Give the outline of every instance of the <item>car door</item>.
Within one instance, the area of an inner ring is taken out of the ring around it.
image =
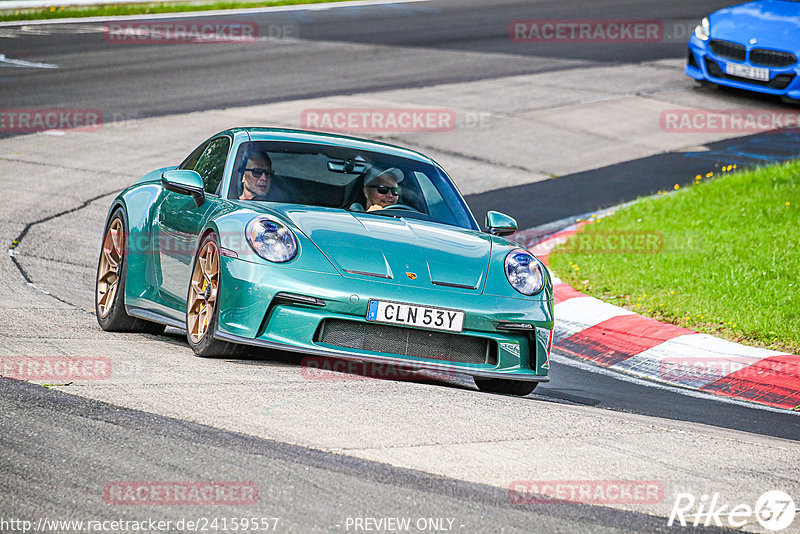
[[[231,146],[231,139],[226,135],[211,140],[196,150],[179,168],[197,171],[203,180],[207,200],[201,206],[197,206],[191,196],[167,191],[163,192],[157,220],[159,258],[161,278],[159,292],[164,303],[181,313],[185,312],[186,300],[193,263],[199,242],[199,234],[203,229],[207,219],[219,206],[219,198],[216,194],[224,174],[225,166]]]

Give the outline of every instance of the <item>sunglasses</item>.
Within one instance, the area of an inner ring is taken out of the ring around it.
[[[274,177],[275,173],[272,169],[251,168],[247,168],[243,170],[246,172],[250,171],[255,178],[260,178],[264,174],[269,178]]]
[[[383,195],[391,193],[395,196],[399,196],[401,189],[398,185],[393,187],[384,185],[371,185],[367,188],[376,188],[378,193]]]

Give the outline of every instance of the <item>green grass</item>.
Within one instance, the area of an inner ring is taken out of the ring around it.
[[[63,18],[132,15],[216,10],[280,6],[287,5],[312,4],[347,1],[345,0],[279,0],[257,1],[241,1],[202,3],[193,4],[189,3],[172,4],[166,3],[149,3],[122,5],[101,5],[82,8],[60,6],[56,1],[50,8],[18,10],[11,12],[2,8],[2,0],[0,0],[0,21],[34,20]]]
[[[608,302],[660,320],[744,343],[800,354],[800,161],[697,180],[694,185],[665,195],[642,199],[592,224],[588,225],[550,256],[551,266],[558,276],[577,289]],[[623,236],[627,232],[647,232],[664,242],[660,252],[630,253],[601,253],[587,251],[587,247],[608,242],[608,235]]]

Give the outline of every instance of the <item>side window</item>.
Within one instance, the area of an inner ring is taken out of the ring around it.
[[[217,194],[218,187],[222,179],[227,158],[230,146],[230,139],[226,137],[221,137],[210,142],[202,152],[194,165],[190,167],[191,161],[187,161],[187,165],[183,168],[191,168],[200,174],[203,181],[206,193],[213,194]]]
[[[205,151],[209,143],[207,143],[196,149],[180,166],[179,169],[193,170],[199,158]]]

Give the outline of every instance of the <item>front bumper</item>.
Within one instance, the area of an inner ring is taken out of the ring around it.
[[[717,55],[711,49],[708,42],[703,41],[692,35],[689,41],[685,71],[687,75],[697,80],[704,80],[718,84],[745,90],[787,97],[793,99],[800,99],[800,66],[796,63],[792,66],[780,68],[770,67],[770,82],[761,82],[728,75],[724,72],[728,62],[760,68],[766,68],[765,66],[752,64],[748,61],[737,61]]]
[[[485,296],[469,290],[428,288],[402,288],[379,279],[347,278],[338,274],[303,271],[281,266],[264,265],[236,259],[223,257],[221,263],[218,325],[213,337],[229,342],[338,358],[389,363],[420,369],[445,369],[474,376],[533,381],[547,381],[549,368],[549,340],[553,328],[552,295],[546,295],[544,300]],[[322,321],[350,321],[361,324],[376,325],[365,320],[369,299],[400,301],[427,306],[461,309],[465,312],[464,329],[458,336],[469,336],[486,341],[494,356],[483,363],[471,363],[346,347],[322,342],[320,336]],[[503,329],[505,323],[528,324],[532,329],[523,331]],[[286,295],[306,297],[305,299],[287,298]]]

